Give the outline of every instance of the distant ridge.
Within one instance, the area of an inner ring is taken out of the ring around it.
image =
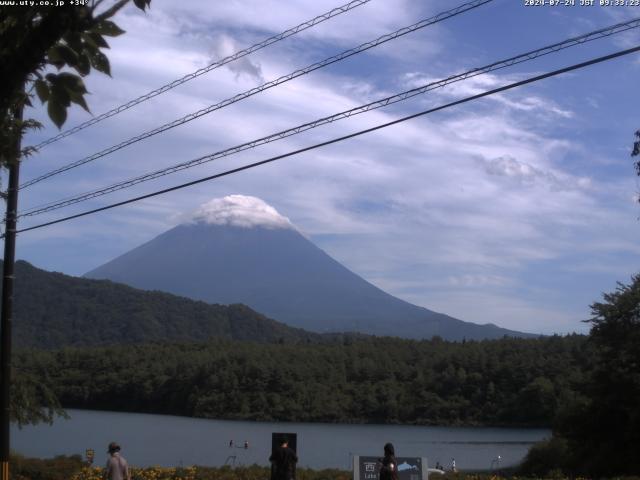
[[[16,268],[13,339],[16,346],[51,349],[67,346],[88,346],[159,342],[183,342],[204,341],[212,337],[239,340],[250,340],[258,342],[303,342],[319,340],[319,335],[292,328],[267,318],[243,305],[213,305],[161,292],[143,291],[111,282],[86,279],[41,270],[24,261],[17,261]]]
[[[257,198],[236,195],[219,199],[215,199],[201,207],[191,220],[175,227],[146,243],[87,273],[85,277],[108,279],[143,289],[164,291],[212,303],[230,304],[241,303],[289,325],[317,332],[340,332],[347,331],[412,338],[430,338],[437,335],[447,340],[499,338],[505,336],[536,336],[501,328],[492,324],[478,325],[413,305],[384,292],[340,264],[300,234],[287,218],[282,216],[272,207]]]

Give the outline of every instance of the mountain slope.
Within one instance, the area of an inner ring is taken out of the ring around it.
[[[65,346],[85,346],[166,341],[202,341],[212,337],[270,342],[279,341],[304,341],[316,339],[317,335],[287,326],[267,318],[243,305],[213,305],[161,292],[143,291],[108,281],[99,281],[68,276],[63,274],[43,271],[23,261],[17,261],[16,269],[13,334],[14,344],[19,347],[58,348]]]
[[[451,340],[497,338],[504,335],[528,336],[492,325],[480,325],[466,322],[410,304],[381,290],[341,265],[291,227],[251,226],[212,223],[202,220],[180,225],[98,268],[87,273],[86,277],[108,279],[143,289],[160,290],[212,303],[241,303],[289,325],[318,332],[354,331],[370,334],[398,336],[408,338],[429,338],[435,335]]]

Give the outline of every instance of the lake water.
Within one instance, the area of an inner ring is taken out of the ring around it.
[[[11,450],[25,455],[44,458],[62,454],[83,454],[87,448],[95,449],[95,463],[102,466],[106,461],[106,447],[110,441],[117,441],[122,447],[122,454],[133,466],[159,466],[195,465],[218,466],[226,464],[245,465],[268,465],[272,432],[297,433],[299,465],[314,468],[333,468],[350,469],[353,455],[382,455],[382,447],[387,442],[394,443],[397,456],[421,456],[427,458],[431,467],[438,461],[447,467],[455,457],[458,469],[490,469],[492,460],[501,455],[500,466],[518,464],[533,443],[550,436],[550,430],[543,429],[468,428],[377,425],[360,425],[229,421],[198,419],[173,416],[76,410],[69,409],[70,420],[57,419],[52,426],[40,425],[12,429]],[[234,439],[234,447],[229,447],[230,439]],[[247,449],[243,447],[245,440],[250,445]]]

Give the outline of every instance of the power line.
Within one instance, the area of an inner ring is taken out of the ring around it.
[[[207,66],[197,70],[128,102],[50,138],[38,144],[34,148],[41,148],[80,131],[137,105],[202,75],[284,39],[303,31],[332,18],[367,3],[372,0],[355,0],[336,8],[278,34],[268,38],[243,50],[237,52]]]
[[[413,119],[422,116],[485,97],[558,75],[640,51],[640,45],[632,48],[596,58],[536,76],[459,100],[407,116],[379,125],[307,147],[276,156],[257,162],[239,167],[182,184],[112,204],[22,229],[17,230],[16,234],[37,229],[71,220],[167,193],[250,169],[292,156],[359,136]]]
[[[477,68],[394,95],[357,107],[276,133],[169,167],[151,172],[95,190],[38,206],[32,208],[20,213],[18,217],[33,216],[55,210],[101,196],[173,173],[238,153],[262,145],[298,134],[316,127],[396,103],[444,86],[460,81],[517,64],[523,63],[574,46],[640,27],[640,17],[633,20],[613,25],[576,37],[569,39],[481,67]]]
[[[82,159],[78,160],[28,181],[19,187],[23,189],[56,175],[103,157],[135,143],[183,124],[247,98],[263,91],[284,83],[377,46],[407,34],[434,24],[476,8],[494,0],[474,0],[407,27],[402,28],[392,33],[384,35],[372,41],[364,43],[356,47],[278,78],[272,81],[263,84],[178,119],[136,136]]]

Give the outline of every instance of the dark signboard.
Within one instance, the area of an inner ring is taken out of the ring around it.
[[[397,468],[399,480],[428,480],[428,472],[426,459],[419,457],[396,457],[398,463]],[[382,457],[376,456],[354,456],[353,461],[353,480],[378,480]]]

